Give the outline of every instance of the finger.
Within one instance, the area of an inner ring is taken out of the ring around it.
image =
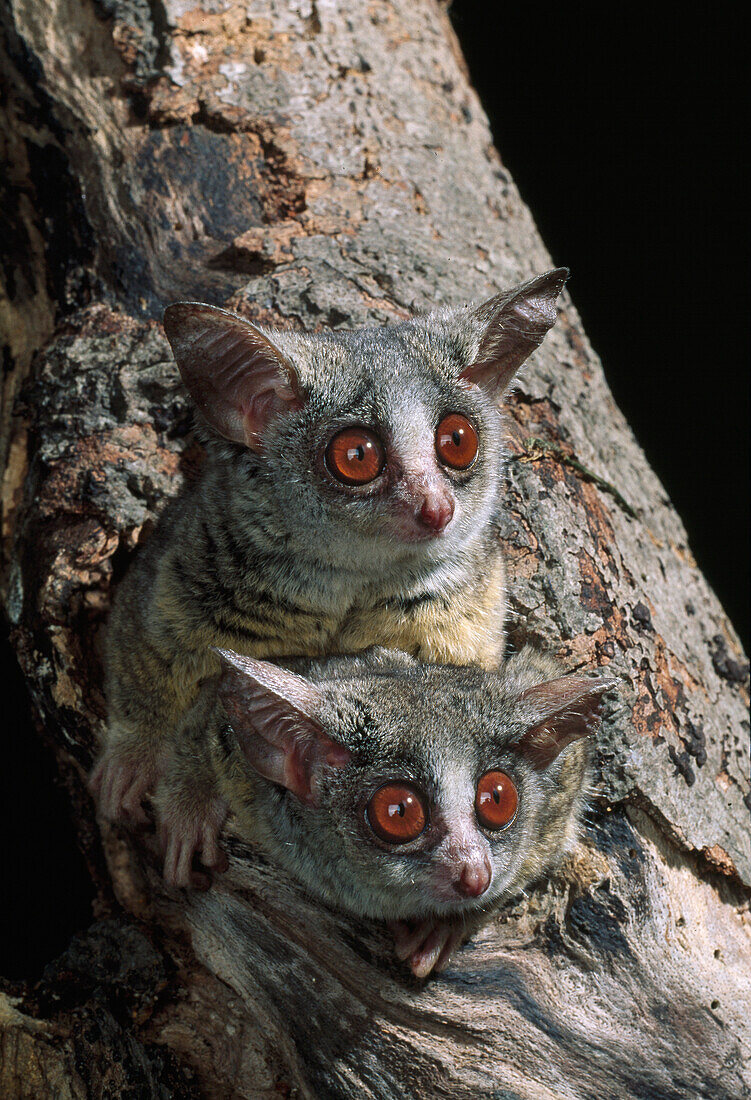
[[[195,842],[181,840],[176,865],[176,870],[175,877],[177,885],[184,888],[190,887],[192,883],[192,863],[195,850]]]
[[[209,828],[205,832],[201,849],[201,861],[206,867],[213,868],[221,861],[222,855],[218,843],[218,833],[213,829]]]
[[[177,878],[177,862],[178,848],[177,843],[174,837],[165,827],[164,831],[165,841],[165,850],[163,870],[163,877],[166,884],[174,887],[178,885]]]
[[[452,955],[461,944],[463,937],[463,933],[462,929],[456,929],[451,934],[440,955],[438,960],[433,968],[436,973],[443,972],[448,966],[451,960]]]
[[[103,769],[103,773],[101,781],[101,791],[99,803],[99,810],[101,815],[105,817],[109,817],[109,808],[111,800],[112,788],[115,781],[115,773],[112,767],[107,763]]]
[[[106,803],[103,807],[103,813],[110,821],[116,821],[120,815],[122,797],[129,783],[129,770],[121,766],[115,766],[110,769],[112,778],[107,790]]]
[[[434,927],[434,921],[426,920],[417,923],[415,927],[411,928],[404,922],[404,931],[399,933],[399,938],[395,935],[395,953],[400,960],[405,961],[424,941]]]
[[[87,787],[91,795],[98,799],[101,788],[105,767],[104,758],[101,758],[89,775],[87,782]]]
[[[432,971],[442,952],[450,935],[450,927],[446,925],[438,925],[430,934],[419,949],[413,953],[409,960],[409,966],[415,976],[419,978],[424,978]]]

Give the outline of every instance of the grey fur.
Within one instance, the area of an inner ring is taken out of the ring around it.
[[[232,721],[214,741],[213,752],[233,779],[227,789],[241,834],[259,843],[269,857],[297,877],[314,895],[356,914],[383,919],[448,918],[491,911],[556,864],[574,839],[588,775],[589,748],[586,738],[595,728],[599,699],[615,682],[607,677],[561,676],[555,663],[528,648],[509,661],[503,671],[425,664],[408,656],[377,648],[358,656],[286,663],[285,667],[308,680],[315,690],[305,694],[260,684],[256,672],[263,664],[225,653],[219,694]],[[308,719],[327,738],[351,751],[351,759],[336,766],[316,765],[316,804],[307,805],[279,784],[269,782],[248,765],[243,745],[259,737],[254,707],[279,705],[273,720],[295,724],[307,745],[313,735],[302,727]],[[368,799],[380,785],[397,779],[412,782],[438,810],[442,824],[409,844],[386,846],[375,838],[364,813]],[[482,897],[436,900],[434,878],[452,870],[437,865],[445,856],[444,834],[460,819],[490,856],[493,880]],[[520,795],[517,816],[507,828],[496,833],[480,828],[473,810],[478,778],[493,768],[510,774]],[[543,724],[552,729],[556,720],[577,723],[576,741],[563,748],[546,768],[535,768],[524,751],[524,739]],[[565,705],[540,702],[538,689],[550,683],[550,691],[568,699]]]
[[[302,335],[261,330],[235,315],[208,306],[184,304],[170,307],[164,321],[185,379],[201,409],[207,457],[198,481],[164,511],[157,528],[117,592],[106,640],[106,688],[110,718],[104,750],[90,780],[105,818],[143,821],[142,797],[151,790],[165,822],[203,822],[204,847],[215,853],[215,835],[224,812],[199,750],[207,719],[198,684],[219,669],[210,646],[224,646],[255,657],[310,656],[359,651],[375,643],[405,649],[428,660],[496,665],[503,655],[504,577],[497,532],[502,500],[504,445],[497,400],[517,369],[555,321],[555,301],[567,274],[557,269],[475,307],[466,306],[375,329]],[[383,475],[371,486],[345,490],[328,472],[323,453],[336,430],[355,424],[371,427],[382,439],[388,459]],[[450,411],[466,414],[480,436],[478,458],[464,471],[439,463],[435,448],[436,424]],[[422,492],[451,497],[454,517],[438,534],[420,528]],[[188,830],[171,881],[184,883],[189,875],[189,847],[197,841],[195,828]],[[176,758],[172,747],[181,741],[197,748]]]

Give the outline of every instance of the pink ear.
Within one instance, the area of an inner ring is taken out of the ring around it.
[[[164,315],[164,327],[183,379],[198,409],[213,428],[225,437],[257,451],[261,449],[264,430],[272,417],[300,405],[294,371],[284,356],[264,334],[244,318],[223,309],[199,303],[176,303],[167,308]]]
[[[618,682],[610,677],[588,677],[577,675],[569,675],[528,688],[519,697],[518,701],[531,707],[533,715],[530,728],[513,747],[528,759],[538,771],[547,768],[567,745],[594,732],[599,724],[598,708],[603,694]]]
[[[318,779],[324,767],[343,767],[351,757],[349,750],[328,737],[315,717],[321,710],[323,695],[315,685],[302,677],[268,662],[242,656],[229,650],[216,649],[223,666],[218,694],[246,758],[253,769],[272,782],[284,787],[305,803],[315,805]]]
[[[474,312],[474,320],[485,327],[476,361],[463,370],[461,376],[487,390],[496,401],[505,392],[519,367],[541,343],[557,317],[556,300],[568,277],[568,269],[560,268],[548,272],[484,302]]]

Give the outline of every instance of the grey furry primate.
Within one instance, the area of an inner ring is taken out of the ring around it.
[[[90,783],[104,817],[127,822],[143,821],[142,798],[155,792],[162,833],[183,829],[172,841],[216,869],[224,862],[217,841],[222,818],[216,783],[197,763],[201,754],[181,755],[182,767],[170,764],[175,744],[199,744],[212,720],[198,686],[220,668],[213,645],[256,657],[313,656],[360,651],[375,644],[406,650],[427,660],[494,667],[504,652],[504,571],[497,535],[502,503],[504,444],[499,404],[516,371],[556,320],[556,301],[568,273],[558,268],[475,306],[447,309],[390,326],[353,332],[294,333],[263,330],[224,310],[201,304],[178,304],[167,309],[164,323],[179,367],[199,413],[208,456],[197,482],[168,507],[116,594],[106,639],[107,735]],[[183,858],[165,864],[167,881],[186,885],[191,876]]]
[[[236,831],[296,878],[315,896],[354,914],[390,921],[399,954],[419,977],[444,966],[461,939],[484,922],[495,909],[556,864],[574,842],[588,778],[589,734],[596,729],[601,696],[616,683],[608,676],[564,675],[553,661],[528,647],[498,670],[427,664],[399,652],[376,648],[357,656],[288,662],[286,667],[221,650],[222,676],[203,685],[214,721],[200,747],[180,744],[177,753],[204,752],[203,770],[215,770],[219,794],[234,814]]]

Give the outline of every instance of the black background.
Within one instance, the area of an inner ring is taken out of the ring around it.
[[[590,340],[601,357],[611,390],[686,526],[693,553],[748,648],[749,640],[749,238],[746,214],[751,186],[745,164],[749,130],[740,106],[749,95],[742,39],[734,5],[661,5],[511,5],[481,0],[455,0],[449,12],[501,156],[531,210],[554,262],[572,269],[568,287]]]
[[[740,181],[748,130],[741,123],[741,34],[732,21],[735,6],[715,6],[710,22],[697,6],[675,7],[675,22],[659,23],[657,8],[569,5],[547,13],[539,4],[518,8],[483,0],[456,0],[450,13],[503,159],[534,215],[555,262],[572,268],[569,287],[616,398],[685,522],[696,558],[748,646],[748,471],[747,238],[745,216],[750,181]],[[37,978],[43,965],[64,948],[72,932],[90,923],[92,891],[68,816],[67,796],[54,785],[54,764],[28,724],[25,685],[8,646],[1,666],[14,672],[3,691],[11,765],[0,767],[0,796],[5,844],[2,912],[11,926],[0,934],[0,975]]]

